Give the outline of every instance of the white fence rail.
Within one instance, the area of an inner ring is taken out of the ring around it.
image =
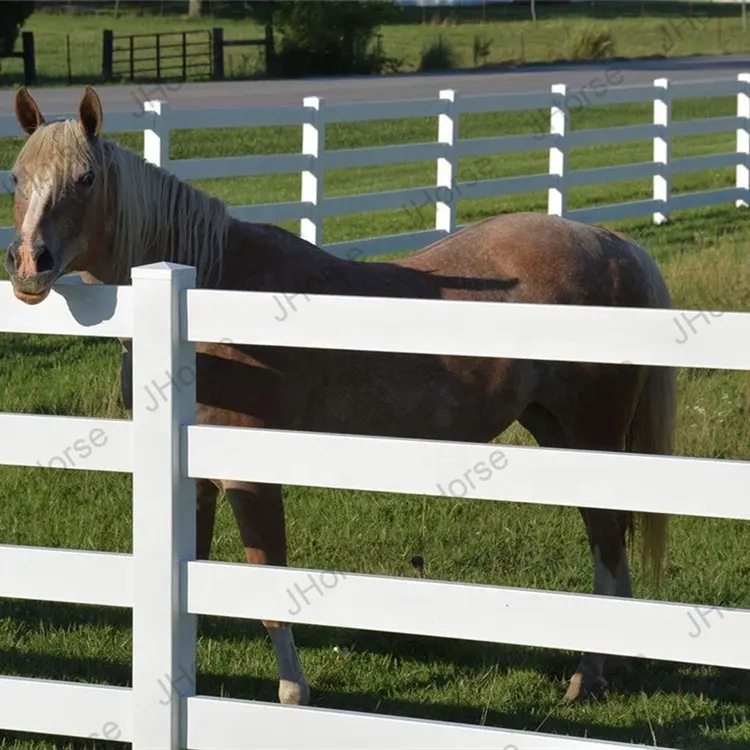
[[[59,283],[45,304],[29,308],[15,300],[9,282],[0,282],[0,330],[133,338],[133,421],[0,414],[0,431],[14,438],[4,443],[0,463],[30,466],[97,429],[108,437],[80,468],[133,473],[133,555],[22,547],[0,546],[0,596],[128,607],[133,609],[133,688],[0,676],[0,729],[88,737],[107,731],[136,750],[232,748],[488,748],[510,750],[645,750],[646,746],[503,729],[194,695],[196,614],[265,619],[614,654],[749,669],[750,610],[715,608],[717,625],[694,637],[694,605],[346,573],[346,586],[291,615],[287,590],[317,571],[195,561],[194,479],[205,476],[439,496],[439,489],[498,446],[195,425],[195,391],[188,378],[167,378],[162,409],[153,409],[147,386],[195,365],[195,342],[231,338],[235,343],[609,362],[749,370],[750,351],[736,342],[750,341],[750,314],[448,301],[311,296],[304,312],[280,321],[274,294],[195,290],[193,268],[159,264],[134,269],[132,287],[114,287]],[[508,465],[465,495],[474,499],[628,509],[749,520],[750,462],[503,446]],[[675,337],[675,317],[688,321],[719,319],[699,336]],[[160,679],[180,674],[184,677],[172,700],[165,700]]]
[[[676,210],[727,203],[746,207],[750,201],[750,74],[742,73],[735,79],[688,82],[655,79],[654,85],[610,86],[601,100],[579,96],[564,84],[554,84],[549,93],[522,93],[461,96],[453,90],[441,91],[438,98],[384,102],[330,103],[319,97],[304,98],[302,107],[172,111],[166,101],[144,102],[144,111],[105,113],[106,132],[144,132],[144,158],[169,170],[184,180],[300,172],[302,178],[300,201],[233,206],[230,213],[245,220],[261,222],[300,221],[300,235],[336,256],[353,258],[418,249],[457,229],[457,201],[548,190],[548,212],[591,223],[650,215],[660,225]],[[179,129],[297,125],[302,127],[301,153],[289,154],[171,160],[169,154],[170,132]],[[434,115],[438,121],[437,142],[352,149],[326,150],[325,123],[381,120]],[[355,195],[325,196],[325,170],[402,163],[435,159],[436,185]],[[324,242],[323,221],[328,216],[384,210],[430,204],[435,204],[435,229],[332,243]],[[549,109],[549,132],[460,140],[460,115],[466,113]],[[458,182],[458,160],[462,157],[531,151],[549,150],[549,168],[546,173],[466,182]],[[579,105],[653,102],[653,123],[596,129],[571,130],[571,101]],[[636,141],[653,140],[652,161],[581,170],[569,170],[568,150],[575,147]],[[566,207],[570,187],[650,177],[653,185],[651,199],[573,209]],[[671,117],[671,102],[678,98],[723,96],[737,96],[737,116],[675,121]],[[728,153],[672,159],[669,146],[673,136],[736,132],[736,149]],[[671,191],[671,173],[735,166],[736,186],[676,195]],[[0,116],[0,138],[20,134],[14,116]],[[13,191],[8,172],[0,171],[0,193]],[[13,235],[11,227],[0,227],[0,248],[8,245]]]

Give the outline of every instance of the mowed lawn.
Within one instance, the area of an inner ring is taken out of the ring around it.
[[[611,660],[606,671],[613,688],[603,700],[571,707],[560,702],[578,656],[572,652],[300,625],[295,633],[316,706],[447,720],[695,750],[741,750],[750,746],[750,677],[745,671],[645,660]],[[592,586],[592,565],[582,523],[575,509],[293,487],[286,489],[290,565],[412,577],[411,557],[424,556],[427,578],[589,593]],[[3,466],[0,471],[0,543],[131,552],[130,478],[124,475]],[[0,674],[130,685],[131,614],[126,610],[5,600],[0,602]],[[679,212],[668,226],[654,227],[648,217],[614,224],[642,242],[661,264],[678,308],[750,310],[750,221],[746,212],[729,206]],[[118,385],[119,345],[115,341],[0,334],[0,411],[122,417]],[[675,517],[663,599],[712,606],[750,607],[750,547],[744,522]],[[681,370],[677,453],[705,457],[750,459],[750,375],[718,370]],[[197,691],[204,694],[275,701],[277,675],[271,644],[259,622],[204,617],[200,618]],[[299,151],[301,136],[299,127],[172,133],[172,158],[185,158]],[[392,167],[328,172],[325,189],[332,195],[435,184],[433,161]],[[435,140],[436,118],[402,121],[327,126],[329,149]],[[326,242],[431,227],[435,210],[428,207],[333,218],[325,223]],[[233,204],[299,199],[298,174],[202,182],[199,186]],[[548,153],[539,152],[461,160],[461,181],[545,172]],[[546,112],[466,116],[461,121],[462,138],[536,131],[549,120]],[[652,144],[647,141],[574,150],[570,166],[576,169],[651,159]],[[495,214],[523,210],[546,211],[546,193],[460,202],[460,224]],[[574,190],[572,207],[651,197],[649,179]],[[651,121],[648,104],[576,112],[574,127],[599,127]],[[242,562],[242,551],[227,503],[220,502],[214,559]],[[104,748],[107,743],[0,733],[0,748]],[[735,133],[675,140],[674,157],[734,150]],[[734,185],[733,168],[675,176],[675,191],[682,192]],[[729,115],[735,111],[732,97],[676,103],[676,118]],[[0,169],[9,167],[21,143],[20,139],[0,140]],[[653,599],[655,592],[643,583],[637,559],[632,566],[637,595]],[[499,442],[530,443],[524,431],[513,427]],[[696,335],[711,336],[721,317],[696,325]],[[0,225],[10,223],[10,198],[1,197]],[[140,136],[118,136],[122,143],[140,151]],[[722,628],[722,619],[709,613],[702,628]],[[344,579],[325,596],[347,596]],[[695,631],[692,619],[685,617],[685,631]],[[92,726],[89,733],[101,736],[104,727]]]
[[[574,58],[576,38],[588,27],[611,34],[613,44],[612,55],[623,57],[675,56],[742,53],[748,50],[748,35],[743,32],[739,7],[689,2],[629,3],[586,2],[568,6],[549,3],[537,6],[537,22],[532,22],[528,5],[498,5],[485,8],[408,8],[396,22],[380,26],[382,51],[400,73],[418,70],[423,52],[439,41],[450,44],[454,52],[453,68],[468,69],[479,66],[502,67]],[[209,32],[214,26],[223,28],[226,39],[263,39],[263,26],[246,17],[204,17],[192,19],[167,7],[165,14],[123,8],[117,18],[113,17],[111,3],[89,14],[77,15],[46,10],[34,13],[23,27],[35,35],[36,68],[40,86],[70,83],[90,83],[99,81],[102,70],[102,31],[109,28],[115,35],[115,84],[127,68],[129,35],[194,31],[188,38],[190,53],[194,55],[191,77],[207,77],[207,67],[201,63],[207,59]],[[262,46],[228,47],[225,52],[225,75],[229,78],[246,78],[265,74],[265,60]],[[3,78],[14,85],[23,81],[23,62],[19,59],[3,59]],[[136,60],[153,58],[154,38],[139,37],[133,41]],[[181,36],[163,37],[163,45],[181,45]],[[486,46],[486,55],[475,56],[475,50]],[[135,67],[145,70],[154,63],[142,62]],[[276,34],[276,45],[281,43],[281,34]]]

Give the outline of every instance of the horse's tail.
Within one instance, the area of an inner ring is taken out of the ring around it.
[[[625,441],[625,450],[636,453],[669,455],[673,453],[677,406],[676,391],[676,368],[648,366],[646,378]],[[641,556],[644,573],[657,588],[661,585],[668,538],[668,516],[660,513],[638,513],[634,519],[642,534]],[[647,254],[647,265],[654,297],[652,306],[658,308],[672,308],[669,291],[656,263]]]

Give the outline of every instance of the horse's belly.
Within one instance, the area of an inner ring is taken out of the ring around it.
[[[380,354],[364,357],[351,367],[341,369],[311,393],[305,413],[298,416],[292,428],[326,432],[466,441],[484,441],[492,439],[517,417],[517,412],[526,404],[525,391],[530,382],[527,377],[521,386],[517,369],[522,364],[509,361]]]

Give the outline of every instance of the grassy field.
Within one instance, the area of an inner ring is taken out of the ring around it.
[[[401,60],[400,72],[416,71],[422,51],[441,37],[456,48],[458,68],[513,65],[570,58],[570,44],[585,25],[610,31],[614,40],[614,54],[621,57],[666,56],[740,53],[750,50],[750,32],[743,32],[738,7],[688,3],[647,4],[624,2],[600,2],[561,7],[539,6],[536,24],[531,21],[527,6],[490,6],[484,19],[480,9],[410,9],[403,22],[381,28],[384,54]],[[23,28],[34,31],[39,85],[68,84],[68,70],[71,83],[91,83],[100,79],[102,55],[102,30],[108,28],[121,35],[191,30],[209,30],[216,25],[224,28],[226,39],[262,38],[262,28],[245,19],[203,17],[193,20],[172,11],[162,14],[126,12],[114,19],[108,2],[96,14],[71,16],[63,13],[36,12]],[[225,68],[227,77],[245,78],[263,74],[264,65],[261,47],[227,48]],[[0,85],[22,83],[22,60],[3,60]],[[490,42],[487,57],[474,60],[474,43],[476,38]],[[136,40],[136,46],[154,43],[147,40]],[[70,44],[70,66],[67,60],[67,36]],[[198,77],[207,69],[195,69]]]
[[[744,671],[644,660],[627,665],[612,659],[607,670],[613,688],[604,700],[570,708],[559,701],[578,656],[569,652],[317,627],[298,627],[295,634],[317,706],[456,721],[697,750],[742,750],[750,746],[750,676]],[[592,585],[592,567],[582,522],[574,509],[293,487],[286,490],[290,565],[411,577],[411,556],[424,555],[427,578],[588,593]],[[130,478],[126,475],[3,466],[0,470],[0,543],[131,552]],[[0,674],[130,685],[131,617],[127,610],[5,600],[0,602]],[[653,227],[647,218],[616,223],[643,243],[662,265],[677,307],[722,310],[750,310],[750,221],[747,213],[730,206],[680,212],[666,227]],[[122,417],[118,385],[119,345],[114,341],[2,334],[0,338],[0,411]],[[750,604],[750,551],[745,523],[676,517],[673,527],[664,598],[670,601],[749,608]],[[680,370],[680,404],[677,447],[679,455],[750,459],[750,379],[746,373],[713,370]],[[204,694],[276,701],[276,671],[270,642],[259,623],[202,616],[199,623],[197,691]],[[300,128],[261,128],[213,132],[185,131],[172,133],[172,159],[299,151]],[[434,161],[388,167],[327,172],[326,189],[330,195],[434,184]],[[434,140],[435,118],[414,120],[327,126],[329,149]],[[435,210],[413,209],[333,218],[325,223],[326,242],[431,227]],[[200,182],[202,188],[234,204],[299,199],[299,175]],[[546,151],[461,161],[460,181],[546,171]],[[463,138],[536,131],[539,113],[464,116],[460,125]],[[546,195],[537,193],[459,203],[459,223],[471,222],[493,214],[522,210],[546,210]],[[575,169],[651,159],[651,142],[575,149],[570,166]],[[571,200],[572,207],[650,197],[649,180],[576,189]],[[575,114],[574,127],[601,127],[651,121],[648,104],[589,109]],[[0,747],[19,749],[121,747],[121,743],[61,740],[0,732]],[[242,551],[227,503],[221,501],[214,559],[242,562]],[[674,157],[733,150],[734,134],[676,139]],[[675,176],[676,192],[733,185],[733,169],[723,169]],[[677,119],[732,114],[734,101],[729,97],[674,104]],[[20,139],[0,140],[0,169],[9,167],[20,145]],[[637,560],[632,567],[636,594],[651,599],[656,593],[643,583]],[[499,442],[531,443],[525,432],[512,427]],[[10,197],[0,195],[0,225],[10,223]],[[117,136],[122,143],[139,151],[139,137]],[[344,581],[328,596],[346,596]],[[710,627],[722,628],[720,618],[709,618]]]

